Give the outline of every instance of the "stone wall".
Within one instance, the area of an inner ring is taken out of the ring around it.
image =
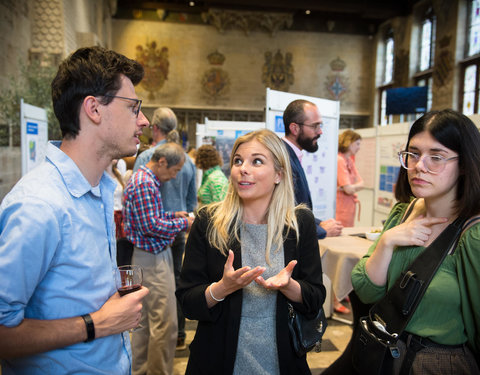
[[[2,0],[0,4],[0,89],[4,89],[10,76],[16,76],[18,72],[19,61],[26,61],[28,54],[28,46],[30,46],[30,41],[31,37],[30,30],[31,23],[29,17],[31,10],[31,2],[27,0]]]
[[[374,41],[365,36],[326,33],[279,31],[273,36],[259,31],[247,34],[239,30],[230,30],[220,33],[213,26],[133,20],[113,20],[112,31],[112,48],[130,57],[139,59],[140,53],[146,61],[147,52],[156,57],[145,62],[152,68],[144,80],[151,83],[149,88],[139,86],[137,91],[147,107],[168,106],[175,108],[210,108],[252,111],[264,111],[266,86],[261,79],[279,72],[277,78],[283,73],[288,84],[279,90],[312,96],[333,99],[336,93],[341,102],[341,114],[368,115],[373,101],[370,96],[374,63],[373,55]],[[267,54],[271,58],[267,64]]]
[[[21,177],[21,154],[20,147],[0,147],[0,163],[1,167],[0,180],[0,202],[4,197],[11,189]]]

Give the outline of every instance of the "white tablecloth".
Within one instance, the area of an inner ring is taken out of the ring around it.
[[[372,229],[372,227],[364,228],[345,228],[340,237],[327,237],[319,241],[319,245],[323,272],[331,279],[333,291],[340,301],[347,296],[353,289],[351,282],[351,272],[356,263],[360,260],[362,256],[366,254],[373,242],[357,236],[352,236],[347,234],[362,233]]]

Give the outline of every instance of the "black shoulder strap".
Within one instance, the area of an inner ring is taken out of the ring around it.
[[[410,265],[407,271],[402,273],[395,283],[383,298],[374,305],[370,310],[370,317],[383,323],[390,334],[397,333],[399,336],[408,323],[425,292],[434,275],[445,258],[450,248],[456,241],[462,231],[465,219],[457,218],[454,222],[447,227],[435,240],[432,244],[425,249]]]

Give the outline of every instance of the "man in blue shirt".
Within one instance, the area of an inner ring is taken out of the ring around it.
[[[160,191],[163,198],[163,203],[166,211],[182,211],[193,212],[197,204],[196,177],[196,168],[189,156],[185,152],[185,162],[176,177],[161,184]],[[151,123],[152,136],[155,143],[155,146],[141,153],[136,159],[133,170],[134,173],[142,166],[146,165],[150,160],[156,148],[167,142],[167,136],[177,128],[177,119],[175,113],[169,108],[161,107],[156,109],[153,115]],[[185,236],[186,232],[179,232],[171,246],[176,285],[179,281],[186,241]],[[177,314],[178,326],[177,349],[180,350],[186,349],[185,340],[186,336],[185,327],[185,318],[181,309],[180,305],[177,300]]]
[[[112,160],[135,153],[142,127],[148,126],[148,121],[141,111],[141,101],[136,96],[134,87],[143,77],[143,69],[140,64],[117,53],[98,47],[79,49],[62,62],[52,84],[52,97],[55,114],[59,120],[63,137],[63,141],[49,144],[45,161],[21,179],[3,201],[0,207],[0,271],[2,286],[0,290],[0,352],[2,374],[131,374],[131,349],[127,330],[137,326],[141,318],[142,300],[148,293],[147,287],[121,297],[116,291],[114,276],[116,265],[115,230],[113,216],[113,192],[116,184],[104,171]]]
[[[295,199],[297,204],[304,203],[312,210],[312,202],[311,195],[306,177],[301,164],[302,155],[302,149],[312,153],[318,151],[318,145],[317,141],[320,137],[322,133],[322,119],[318,109],[314,103],[304,100],[295,100],[288,105],[283,114],[283,118],[285,129],[285,136],[283,139],[290,157],[294,185]],[[327,236],[339,236],[343,227],[341,223],[332,218],[324,221],[316,219],[317,227],[317,237],[321,239]]]

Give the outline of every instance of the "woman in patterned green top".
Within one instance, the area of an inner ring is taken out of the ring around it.
[[[220,168],[223,163],[220,155],[213,145],[203,145],[197,150],[195,163],[197,167],[203,170],[202,182],[198,192],[198,200],[200,205],[205,205],[210,203],[222,201],[225,197],[228,183],[228,179]]]
[[[412,125],[405,151],[400,152],[399,156],[402,167],[396,184],[395,195],[399,203],[394,207],[385,224],[382,234],[366,255],[355,267],[352,273],[352,283],[357,294],[364,303],[373,303],[379,300],[414,259],[452,222],[458,217],[474,218],[480,214],[480,134],[472,121],[460,113],[450,110],[428,112]],[[480,358],[480,295],[478,291],[480,284],[480,221],[474,221],[465,228],[457,245],[442,263],[406,328],[401,345],[407,342],[414,359],[409,374],[480,374],[475,358]],[[418,198],[413,205],[413,210],[407,217],[403,218],[412,197]],[[414,341],[421,342],[424,348],[414,354]]]

